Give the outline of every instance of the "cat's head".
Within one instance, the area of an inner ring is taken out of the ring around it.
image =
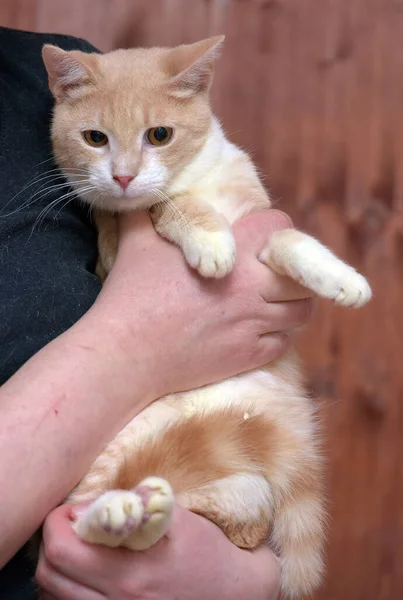
[[[44,45],[43,58],[49,77],[49,86],[56,100],[52,128],[53,149],[58,162],[82,199],[102,208],[117,211],[147,208],[159,201],[158,194],[167,190],[172,181],[201,150],[211,130],[212,117],[208,92],[212,81],[214,61],[224,38],[221,36],[170,49],[162,48],[119,50],[103,55],[72,51],[68,52],[51,45]]]

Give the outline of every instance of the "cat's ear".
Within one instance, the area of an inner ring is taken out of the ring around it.
[[[225,37],[223,35],[206,39],[193,44],[179,46],[173,49],[168,53],[166,62],[167,70],[172,79],[170,85],[174,95],[181,98],[191,97],[196,93],[204,92],[208,91],[212,82],[214,70],[214,63],[218,56]]]
[[[66,51],[53,45],[45,44],[42,50],[42,56],[48,75],[49,87],[56,100],[59,102],[69,98],[74,99],[80,97],[85,87],[95,82],[94,71],[96,56],[77,51]]]

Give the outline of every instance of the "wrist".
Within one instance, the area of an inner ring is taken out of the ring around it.
[[[150,340],[150,327],[140,319],[130,318],[130,327],[115,307],[109,308],[102,303],[97,301],[94,305],[75,326],[76,330],[74,334],[77,339],[81,339],[95,356],[102,370],[102,379],[105,385],[115,391],[115,395],[128,399],[130,409],[136,404],[134,415],[163,394],[159,392],[158,379],[155,375],[156,371],[156,353]]]

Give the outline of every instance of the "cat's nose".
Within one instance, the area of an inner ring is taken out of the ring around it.
[[[130,183],[134,178],[133,176],[121,176],[115,175],[114,177],[113,175],[113,180],[117,182],[125,192]]]

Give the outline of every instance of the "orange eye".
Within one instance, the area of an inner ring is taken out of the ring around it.
[[[161,126],[149,129],[146,133],[146,136],[149,143],[155,146],[160,146],[165,145],[171,140],[173,133],[173,129],[169,127]]]
[[[102,147],[108,143],[108,137],[102,132],[95,130],[88,130],[83,132],[83,136],[85,140],[90,146],[95,147]]]

